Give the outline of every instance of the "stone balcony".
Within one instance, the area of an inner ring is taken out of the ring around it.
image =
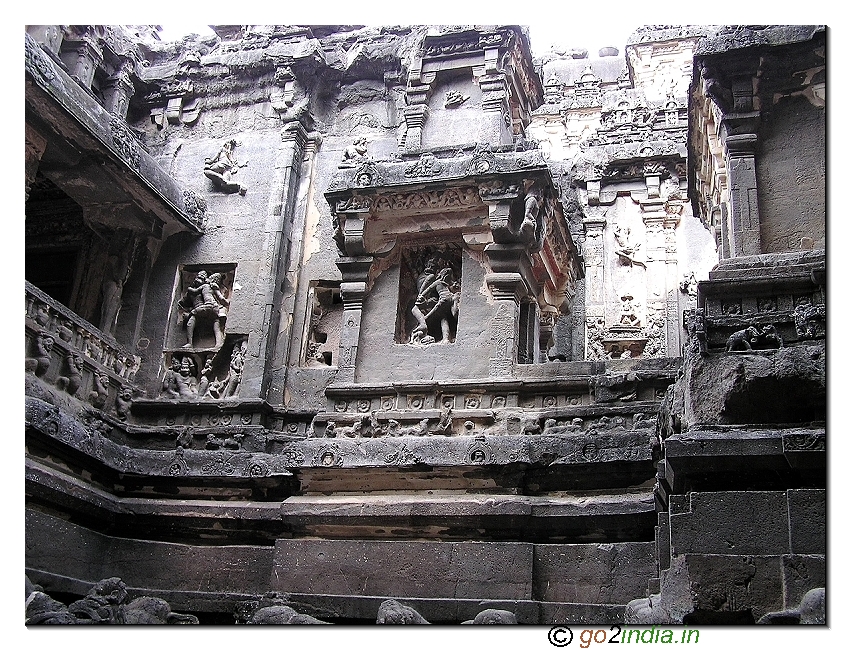
[[[68,308],[58,302],[29,282],[25,282],[26,300],[25,324],[26,342],[26,371],[38,377],[44,382],[105,412],[114,412],[120,420],[126,419],[134,388],[134,377],[141,363],[141,359]]]

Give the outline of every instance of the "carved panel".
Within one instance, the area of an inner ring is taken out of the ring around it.
[[[400,277],[398,310],[395,342],[418,345],[426,345],[434,343],[453,343],[457,333],[462,262],[459,248],[426,246],[418,249],[409,249],[403,254]]]

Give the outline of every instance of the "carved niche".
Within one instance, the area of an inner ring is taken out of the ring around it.
[[[165,358],[166,369],[162,377],[160,397],[173,400],[218,400],[238,397],[247,349],[247,336],[243,334],[229,334],[219,350],[208,350],[174,351],[166,353]]]
[[[436,343],[445,344],[454,343],[457,333],[458,316],[460,307],[461,253],[459,248],[427,246],[416,249],[409,249],[403,253],[401,265],[398,310],[395,341],[402,344],[425,345]]]
[[[235,264],[225,265],[183,267],[180,271],[178,291],[179,298],[176,304],[176,321],[172,327],[170,348],[180,347],[196,350],[221,348],[224,342],[224,334],[236,268]]]
[[[311,287],[308,299],[308,312],[306,320],[305,343],[303,349],[302,365],[309,367],[324,367],[335,366],[337,362],[336,354],[339,346],[343,315],[343,304],[340,294],[339,282],[331,283],[317,283]]]

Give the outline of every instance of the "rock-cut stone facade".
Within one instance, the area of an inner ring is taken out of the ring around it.
[[[155,26],[27,26],[26,31],[26,624],[313,624],[373,621],[383,624],[825,623],[825,31],[823,27],[655,26],[636,29],[621,55],[618,49],[558,51],[533,59],[527,30],[517,26],[214,26],[214,35],[160,43]]]

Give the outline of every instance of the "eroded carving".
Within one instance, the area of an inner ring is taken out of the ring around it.
[[[445,93],[444,106],[446,108],[457,108],[467,101],[470,97],[461,93],[460,91],[452,90]]]
[[[641,327],[641,322],[640,318],[636,312],[633,295],[627,293],[620,297],[621,302],[620,321],[621,325],[629,327]]]
[[[824,305],[812,305],[810,298],[804,297],[798,300],[793,313],[794,323],[798,339],[812,339],[825,334],[825,321],[826,315]]]
[[[56,384],[59,389],[63,390],[72,396],[76,394],[82,382],[83,358],[79,352],[73,351],[66,355],[64,360],[65,370],[65,376],[57,377]]]
[[[54,337],[50,334],[42,331],[37,336],[34,341],[34,355],[25,359],[25,368],[27,372],[32,372],[37,376],[42,377],[46,374],[51,364],[51,354],[55,341]]]
[[[405,177],[424,177],[437,175],[441,173],[443,169],[443,164],[431,153],[426,152],[421,155],[418,161],[405,167],[404,172]]]
[[[363,162],[368,159],[368,143],[366,137],[359,137],[350,145],[343,150],[342,159],[338,166],[340,168],[352,168],[356,167]]]
[[[762,349],[779,348],[784,347],[784,342],[773,324],[769,324],[759,325],[755,324],[744,329],[739,330],[730,335],[726,344],[726,351],[751,351],[755,349]]]
[[[246,166],[247,162],[239,163],[236,158],[234,150],[238,144],[235,139],[230,139],[224,143],[218,153],[212,157],[205,158],[204,167],[204,175],[211,180],[216,187],[226,193],[232,193],[239,192],[241,196],[246,194],[247,187],[233,180],[233,176],[241,168]]]
[[[88,593],[85,598],[71,604],[68,609],[71,614],[80,619],[77,623],[100,624],[126,624],[124,604],[129,600],[126,586],[120,578],[113,577],[99,581]]]
[[[708,351],[705,316],[703,308],[696,308],[689,316],[687,322],[688,333],[690,338],[689,351],[694,354],[707,355]]]
[[[171,624],[199,624],[198,618],[194,615],[174,613],[167,601],[155,597],[143,596],[130,601],[126,586],[120,578],[112,577],[98,581],[85,597],[67,606],[45,594],[40,586],[34,585],[27,578],[26,607],[25,624],[30,625],[64,625],[119,624],[142,625]]]
[[[617,247],[614,251],[620,259],[621,263],[629,266],[636,265],[646,268],[646,264],[642,261],[636,258],[641,244],[631,241],[631,229],[628,227],[624,227],[617,225],[614,231]]]
[[[516,617],[514,613],[506,610],[494,609],[486,609],[476,615],[474,619],[469,621],[463,622],[463,624],[486,625],[514,625],[518,624]]]

